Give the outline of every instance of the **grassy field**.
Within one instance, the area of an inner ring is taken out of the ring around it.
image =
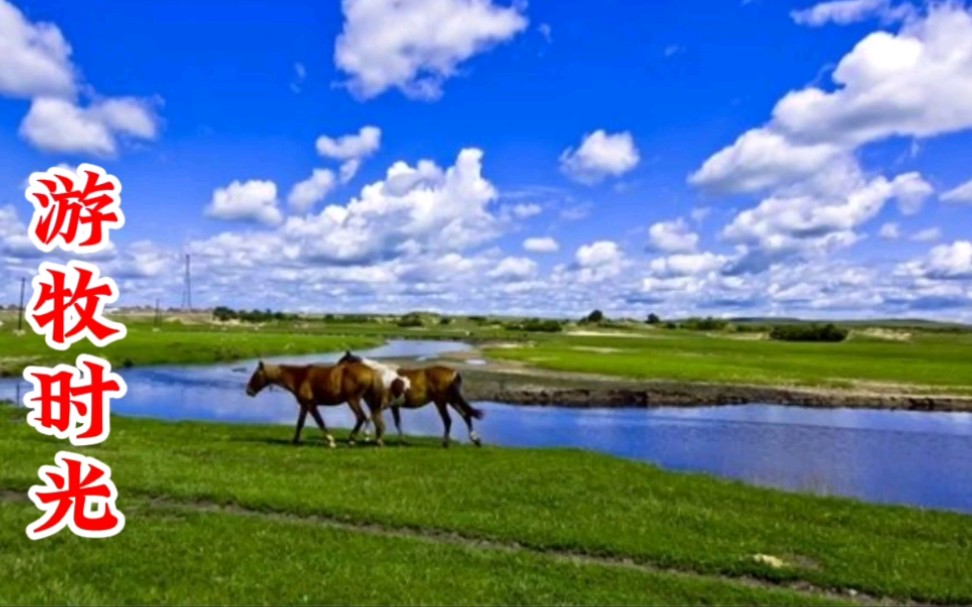
[[[0,331],[0,375],[19,375],[24,367],[31,364],[73,363],[79,353],[93,353],[106,357],[116,368],[128,365],[143,366],[159,364],[190,364],[229,361],[272,355],[301,354],[366,348],[380,345],[383,340],[374,336],[346,334],[299,333],[289,326],[263,329],[248,327],[222,327],[167,324],[160,330],[154,330],[150,322],[126,322],[128,333],[126,338],[100,350],[85,342],[76,345],[67,354],[50,349],[41,337],[29,330],[20,336],[7,324]]]
[[[486,348],[485,353],[491,358],[516,361],[547,369],[601,374],[628,378],[773,385],[819,386],[837,388],[885,384],[902,385],[960,393],[972,393],[972,333],[912,333],[906,342],[858,335],[843,343],[796,343],[747,338],[730,334],[658,329],[608,335],[553,335],[518,347]]]
[[[972,602],[972,526],[967,516],[783,493],[700,476],[667,473],[650,466],[577,451],[456,447],[445,451],[434,440],[414,439],[410,447],[325,449],[314,441],[298,448],[288,444],[290,430],[284,427],[161,422],[115,418],[109,442],[83,451],[111,465],[128,527],[118,538],[98,542],[61,535],[33,545],[23,531],[39,514],[25,498],[40,465],[51,463],[60,443],[37,434],[23,422],[23,409],[0,408],[0,561],[0,603],[162,603],[645,604],[821,604],[825,598],[857,596],[956,604]],[[755,554],[773,555],[786,563],[781,569],[754,561]]]
[[[480,345],[488,357],[550,370],[599,374],[631,379],[743,384],[920,391],[972,395],[972,332],[923,330],[920,326],[874,334],[874,327],[855,328],[848,341],[840,343],[798,343],[767,340],[757,333],[709,332],[651,327],[634,323],[617,327],[569,327],[563,334],[506,330],[502,323],[456,319],[447,324],[432,322],[423,327],[399,327],[393,322],[272,322],[264,324],[214,324],[203,314],[182,322],[167,322],[157,330],[144,317],[120,318],[128,327],[129,337],[101,351],[115,366],[169,363],[206,363],[274,355],[298,354],[375,347],[388,338],[461,340]],[[17,375],[26,364],[71,362],[80,350],[76,348],[67,355],[48,349],[41,338],[32,333],[16,335],[10,317],[0,329],[0,374]]]

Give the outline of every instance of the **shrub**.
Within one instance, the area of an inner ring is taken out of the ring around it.
[[[783,341],[826,342],[840,342],[845,340],[849,333],[847,329],[838,327],[831,323],[824,325],[815,324],[797,325],[780,325],[773,328],[768,336],[772,339]]]
[[[561,332],[563,328],[561,321],[553,320],[529,319],[524,321],[508,323],[504,325],[505,329],[512,331],[539,332]]]
[[[728,321],[720,319],[716,319],[711,317],[707,317],[703,319],[697,318],[691,318],[687,319],[681,323],[680,327],[689,330],[710,331],[724,330],[728,325]]]
[[[646,323],[650,325],[656,325],[661,323],[661,320],[656,314],[652,313],[647,316]]]

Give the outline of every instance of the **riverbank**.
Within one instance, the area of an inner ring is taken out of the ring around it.
[[[780,492],[694,474],[672,473],[647,465],[574,450],[441,447],[436,439],[411,438],[412,446],[323,448],[313,431],[302,448],[289,445],[290,429],[269,425],[170,423],[113,416],[110,443],[83,451],[110,464],[128,526],[118,538],[97,542],[67,536],[34,543],[22,531],[38,514],[23,496],[62,443],[38,435],[23,422],[23,411],[11,408],[0,417],[0,458],[9,463],[0,470],[0,568],[11,573],[0,580],[0,603],[102,604],[106,601],[145,604],[337,603],[350,604],[679,604],[972,603],[972,546],[966,541],[970,516]]]
[[[642,382],[595,379],[577,374],[569,378],[464,369],[466,398],[530,406],[560,406],[586,408],[609,407],[680,407],[758,404],[771,404],[817,408],[862,408],[938,412],[972,412],[972,398],[962,396],[843,391],[806,388],[794,389],[739,385],[656,381]],[[564,383],[580,384],[572,387]]]

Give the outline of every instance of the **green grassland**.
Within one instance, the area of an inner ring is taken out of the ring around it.
[[[552,335],[518,347],[486,348],[485,353],[491,358],[523,362],[536,367],[565,371],[593,373],[629,378],[678,380],[698,382],[817,386],[844,388],[867,382],[895,384],[960,393],[972,393],[972,333],[913,332],[905,342],[857,335],[842,343],[798,343],[746,338],[731,334],[658,329],[640,331],[637,338],[620,332],[615,336]]]
[[[261,323],[214,323],[210,314],[199,315],[169,318],[157,328],[147,316],[118,317],[128,328],[128,338],[101,351],[116,366],[133,365],[207,363],[275,355],[300,354],[374,347],[389,338],[462,340],[480,346],[489,358],[555,371],[598,374],[628,379],[835,388],[866,388],[875,390],[972,394],[972,332],[961,327],[917,322],[896,324],[885,320],[870,326],[852,322],[850,339],[840,343],[800,343],[769,340],[757,330],[765,324],[739,323],[740,331],[701,331],[665,328],[634,322],[608,322],[601,325],[565,324],[562,332],[533,332],[514,329],[509,318],[426,318],[417,326],[402,326],[393,318],[366,321],[352,318],[277,320]],[[73,361],[77,353],[95,348],[74,348],[67,354],[51,350],[32,331],[20,336],[13,331],[16,319],[7,315],[0,330],[0,374],[16,375],[28,364],[49,364]],[[890,338],[873,332],[882,330],[893,333]]]
[[[291,430],[280,426],[175,423],[115,418],[108,442],[80,451],[109,463],[120,492],[119,506],[127,516],[126,531],[109,541],[80,540],[64,533],[34,545],[23,531],[39,514],[24,498],[40,467],[65,445],[37,434],[23,422],[23,409],[0,408],[0,563],[0,603],[162,603],[581,604],[818,604],[837,595],[850,600],[852,591],[893,602],[972,603],[972,527],[969,516],[778,492],[698,475],[668,473],[648,465],[572,450],[528,450],[458,446],[445,451],[432,439],[412,439],[413,446],[323,448],[316,440],[296,448],[288,444]],[[786,563],[780,569],[754,561],[755,554],[773,555]]]

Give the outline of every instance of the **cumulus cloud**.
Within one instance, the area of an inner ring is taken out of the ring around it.
[[[307,179],[294,185],[288,196],[288,203],[293,210],[299,213],[304,213],[308,211],[317,203],[323,200],[334,188],[336,184],[336,177],[332,171],[325,169],[314,169],[311,176]]]
[[[70,59],[71,49],[58,27],[54,24],[42,22],[30,23],[20,10],[6,0],[0,0],[0,94],[20,98],[30,98],[42,96],[56,96],[69,97],[75,94],[75,71]]]
[[[159,101],[126,97],[109,98],[95,97],[87,103],[79,102],[80,74],[70,60],[71,48],[56,25],[49,23],[30,23],[21,11],[5,0],[0,0],[0,95],[31,99],[31,108],[19,127],[19,135],[38,149],[49,152],[88,154],[104,157],[116,155],[120,139],[154,140],[158,134],[158,121],[153,108]]]
[[[908,21],[897,34],[882,31],[869,34],[841,59],[833,73],[834,91],[811,86],[785,95],[774,107],[770,123],[741,135],[736,142],[709,158],[688,180],[693,184],[720,194],[761,191],[810,177],[830,163],[843,162],[861,145],[893,137],[929,137],[972,127],[972,106],[964,101],[972,96],[972,13],[951,4],[931,8],[926,18]]]
[[[815,184],[818,188],[780,193],[764,200],[756,207],[739,213],[730,224],[723,229],[722,237],[728,241],[748,247],[746,256],[737,263],[737,268],[760,272],[768,264],[791,255],[813,256],[851,245],[859,240],[858,228],[875,217],[889,200],[904,197],[912,205],[914,196],[931,195],[931,187],[916,173],[903,174],[890,181],[881,176],[866,182],[859,172],[851,171],[831,180],[824,180]]]
[[[245,182],[233,181],[229,186],[215,189],[212,199],[206,210],[207,216],[228,221],[249,221],[269,225],[280,224],[284,217],[278,207],[277,186],[273,181],[250,180]]]
[[[346,183],[352,179],[360,167],[363,160],[375,153],[381,146],[381,130],[374,126],[364,126],[357,133],[334,138],[322,134],[316,141],[316,147],[318,154],[324,157],[343,161],[339,173],[341,182]]]
[[[582,283],[602,281],[619,275],[624,269],[626,262],[624,255],[617,243],[611,241],[603,240],[579,247],[575,254],[575,262],[572,269],[576,274],[577,280]]]
[[[965,240],[934,247],[924,258],[901,265],[898,269],[899,274],[934,279],[946,280],[965,279],[972,278],[972,242]]]
[[[556,240],[550,237],[533,237],[523,240],[523,248],[528,251],[538,253],[551,253],[559,250],[559,246]]]
[[[695,250],[699,241],[699,235],[691,231],[684,219],[680,218],[674,221],[654,223],[649,229],[649,248],[656,251],[671,253],[680,253],[691,252]]]
[[[33,257],[39,256],[40,252],[33,244],[28,236],[28,226],[22,222],[15,207],[11,205],[0,207],[0,255],[18,258]]]
[[[34,98],[29,111],[20,126],[20,135],[39,149],[50,152],[75,153],[87,153],[98,156],[114,156],[117,152],[119,139],[125,137],[144,140],[154,140],[158,134],[157,121],[152,107],[147,101],[133,98],[114,98],[97,101],[84,108],[63,99],[46,97]]]
[[[963,184],[942,194],[940,198],[942,201],[952,203],[972,203],[972,180],[971,180]]]
[[[560,155],[561,170],[570,178],[581,183],[591,185],[610,177],[617,177],[634,169],[641,160],[632,136],[627,132],[609,134],[602,130],[585,135],[578,149],[568,148]]]
[[[678,254],[654,259],[650,262],[649,267],[651,274],[656,277],[673,277],[690,276],[718,271],[727,263],[727,257],[706,252],[697,254]]]
[[[530,278],[536,274],[537,268],[536,262],[528,258],[520,257],[506,257],[493,269],[486,274],[491,278],[502,280],[524,280]]]
[[[507,8],[486,0],[343,0],[344,27],[336,42],[334,58],[337,67],[351,76],[346,85],[353,94],[362,99],[373,98],[391,88],[397,88],[410,98],[430,100],[440,98],[444,81],[455,75],[462,62],[524,31],[528,24],[518,3]]]

